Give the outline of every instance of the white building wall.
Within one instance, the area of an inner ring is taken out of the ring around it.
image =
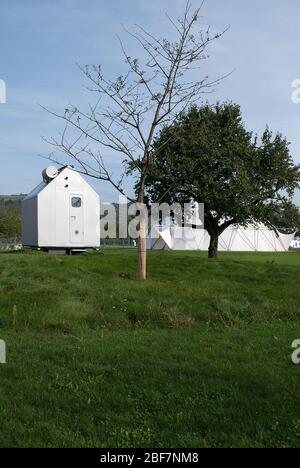
[[[48,184],[41,185],[40,191],[34,191],[32,196],[23,203],[23,244],[33,246],[49,248],[65,248],[98,247],[100,244],[100,231],[99,227],[100,219],[100,200],[98,195],[78,173],[70,168],[66,168],[61,171],[59,175]],[[71,213],[71,200],[72,196],[81,198],[82,204],[81,208],[73,208]],[[36,235],[31,232],[30,228],[35,222],[37,226]],[[79,218],[83,219],[80,224],[80,231],[77,227]],[[77,238],[72,229],[78,230],[79,234]],[[25,206],[30,206],[30,212]],[[36,206],[35,211],[33,208],[34,202]],[[74,226],[74,218],[76,223],[76,228]],[[70,219],[73,214],[73,220]],[[30,240],[28,231],[30,231]]]
[[[55,211],[56,207],[56,203],[55,199],[56,195],[56,181],[54,180],[44,188],[44,189],[38,196],[38,247],[55,247],[56,241],[56,215]]]

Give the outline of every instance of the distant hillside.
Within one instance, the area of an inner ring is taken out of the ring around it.
[[[0,211],[9,212],[13,211],[14,212],[19,212],[21,207],[21,203],[22,199],[27,195],[24,194],[21,194],[17,195],[0,195]]]

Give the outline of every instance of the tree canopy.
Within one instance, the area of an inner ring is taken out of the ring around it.
[[[21,218],[20,214],[18,210],[13,208],[9,209],[4,207],[0,207],[0,237],[8,239],[9,238],[16,238],[16,239],[21,237]]]
[[[187,112],[183,113],[176,123],[163,129],[155,142],[155,151],[150,171],[146,181],[146,188],[149,201],[154,202],[161,201],[186,203],[192,200],[205,204],[204,213],[205,226],[211,238],[209,256],[216,257],[218,248],[218,238],[227,227],[234,224],[246,225],[251,222],[270,222],[275,210],[287,204],[291,205],[292,196],[300,181],[300,167],[294,165],[287,140],[279,133],[274,135],[267,127],[261,138],[248,131],[243,123],[240,106],[233,103],[219,103],[213,106],[205,105],[200,107],[192,106]]]

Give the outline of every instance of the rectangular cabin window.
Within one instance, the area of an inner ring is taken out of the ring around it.
[[[80,208],[82,204],[82,201],[80,197],[72,197],[71,202],[72,207],[75,208]]]

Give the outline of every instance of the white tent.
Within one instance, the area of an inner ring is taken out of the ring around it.
[[[252,224],[247,227],[237,226],[231,226],[225,230],[219,239],[219,251],[256,252],[287,252],[293,239],[295,234],[285,235],[273,230],[262,224]],[[155,250],[201,250],[206,251],[209,247],[210,236],[205,229],[194,229],[190,227],[182,227],[174,226],[164,227],[158,226],[151,229],[152,233],[148,239],[148,249]]]
[[[39,247],[49,250],[62,249],[74,250],[78,249],[98,247],[100,243],[99,223],[100,219],[100,203],[99,196],[81,176],[81,175],[71,168],[67,166],[59,170],[54,167],[48,167],[43,173],[43,182],[34,189],[22,202],[22,241],[24,246]]]

